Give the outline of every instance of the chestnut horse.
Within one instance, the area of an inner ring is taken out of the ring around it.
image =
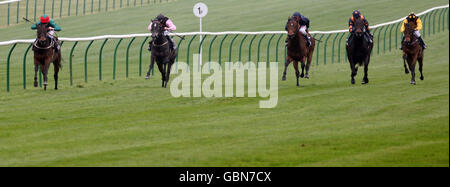
[[[38,87],[37,78],[37,74],[39,65],[44,78],[44,90],[48,89],[47,88],[48,82],[48,71],[51,63],[53,63],[54,68],[55,90],[59,89],[58,88],[58,74],[61,67],[61,53],[60,49],[56,54],[54,47],[54,41],[48,35],[48,24],[37,24],[37,38],[33,44],[34,58],[35,71],[34,82],[34,87]]]
[[[422,73],[423,67],[424,51],[422,47],[421,47],[417,37],[415,36],[413,26],[414,23],[406,23],[405,26],[404,36],[404,40],[402,44],[403,56],[405,72],[407,75],[409,72],[406,65],[407,63],[410,69],[412,78],[411,79],[411,84],[414,85],[416,84],[415,77],[415,69],[416,63],[418,60],[419,64],[419,70],[421,74],[420,80],[424,80],[423,71]]]
[[[289,18],[287,27],[288,29],[288,38],[287,55],[285,64],[285,68],[282,79],[284,82],[286,79],[286,74],[287,68],[291,62],[295,62],[293,63],[296,73],[297,81],[297,85],[299,88],[299,78],[309,78],[309,70],[312,59],[313,54],[315,47],[315,39],[311,36],[311,46],[309,47],[307,46],[307,42],[302,33],[299,31],[300,27],[299,23],[293,18]],[[301,75],[298,67],[298,62],[301,62],[302,70]],[[305,65],[305,61],[308,63]],[[305,67],[306,69],[306,75],[305,72]]]

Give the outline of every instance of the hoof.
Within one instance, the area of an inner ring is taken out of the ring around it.
[[[355,80],[351,80],[351,84],[355,85],[353,84],[355,84]]]
[[[282,81],[286,81],[286,77],[284,75],[282,78]]]
[[[55,88],[55,90],[58,90],[58,88]]]
[[[363,86],[364,85],[369,83],[369,81],[370,80],[366,79],[362,81]]]
[[[423,76],[419,78],[421,79],[419,80],[422,80],[423,82],[424,78]]]
[[[311,78],[310,77],[309,74],[306,74],[305,77],[307,79]]]
[[[416,82],[415,81],[411,81],[411,85],[416,85]]]
[[[36,81],[34,84],[34,87],[38,87],[38,83]]]
[[[405,74],[408,74],[411,73],[407,70],[406,69]]]
[[[145,78],[146,80],[150,79],[150,76],[148,74]]]
[[[301,73],[300,78],[305,78],[305,76],[306,75],[302,74]]]

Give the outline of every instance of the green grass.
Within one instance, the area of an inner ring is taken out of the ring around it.
[[[400,50],[373,57],[369,72],[370,84],[365,86],[360,85],[350,86],[350,71],[347,63],[313,66],[310,80],[301,80],[301,88],[296,88],[292,66],[289,70],[287,82],[279,82],[279,105],[273,109],[258,109],[260,98],[172,98],[168,89],[161,89],[159,75],[147,82],[136,75],[136,59],[133,60],[134,75],[125,80],[122,59],[120,66],[120,77],[115,81],[111,81],[109,69],[103,82],[97,81],[97,61],[89,65],[89,83],[83,83],[83,50],[77,51],[75,58],[75,86],[70,87],[68,83],[68,64],[64,64],[61,89],[57,91],[31,88],[21,91],[21,55],[13,56],[12,73],[12,93],[4,92],[5,69],[0,70],[0,166],[7,166],[444,166],[449,167],[449,58],[448,48],[449,33],[445,31],[425,38],[430,47],[425,53],[425,81],[419,81],[415,87],[409,84],[410,76],[403,73]],[[132,8],[109,13],[62,19],[61,24],[65,30],[59,35],[67,37],[145,32],[148,20],[158,11],[167,12],[177,22],[180,32],[195,31],[197,20],[192,14],[193,1],[179,1],[162,5],[158,7]],[[210,14],[205,21],[208,31],[241,30],[255,31],[266,30],[281,30],[284,20],[295,8],[288,5],[295,1],[281,1],[205,1],[210,7]],[[379,23],[392,20],[405,15],[412,9],[417,12],[448,2],[442,1],[405,3],[406,1],[361,2],[359,7],[352,6],[357,1],[301,1],[305,14],[312,18],[314,30],[344,29],[351,9],[361,8],[372,23]],[[33,34],[25,24],[0,30],[3,40],[18,38],[32,38]],[[105,52],[105,67],[110,68],[112,50]],[[4,67],[4,56],[10,48],[1,48],[0,66]],[[32,70],[28,70],[27,82],[32,84]],[[91,53],[88,59],[98,59],[96,52]],[[123,15],[129,16],[135,22],[127,22]],[[20,46],[16,54],[23,54],[24,47]],[[241,18],[255,22],[240,22]],[[82,22],[86,26],[78,28]],[[359,74],[358,82],[363,78]],[[97,23],[102,20],[103,25]]]

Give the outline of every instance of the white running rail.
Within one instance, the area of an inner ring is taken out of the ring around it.
[[[185,33],[169,34],[175,37],[175,35],[182,36],[205,35],[219,35],[242,34],[249,35],[272,34],[286,34],[286,31],[272,31],[252,32],[229,31],[225,32],[191,32]],[[152,35],[149,33],[145,33],[143,34],[139,34],[117,35],[107,35],[91,37],[81,38],[63,38],[65,37],[58,38],[62,41],[72,41],[70,42],[79,41],[91,41],[95,40],[114,39],[121,39],[139,37],[149,37]],[[28,39],[24,40],[15,40],[0,42],[0,46],[9,45],[19,43],[33,43],[35,39]],[[309,32],[312,34],[334,34],[339,33],[348,32],[347,28],[346,30],[324,31],[315,31]],[[398,23],[403,21],[406,18],[404,17],[393,21],[380,24],[370,27],[372,28],[376,28]],[[439,9],[448,8],[449,4],[446,5],[435,7],[427,10],[416,15],[420,16],[435,10]],[[13,1],[19,1],[17,0],[10,0]]]
[[[5,4],[7,4],[17,2],[22,0],[8,0],[6,1],[0,1],[0,5]]]

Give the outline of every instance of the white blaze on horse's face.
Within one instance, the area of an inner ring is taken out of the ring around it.
[[[295,22],[293,21],[289,21],[288,26],[288,35],[289,37],[293,37],[294,36],[296,32],[295,32],[297,27],[296,26]]]

